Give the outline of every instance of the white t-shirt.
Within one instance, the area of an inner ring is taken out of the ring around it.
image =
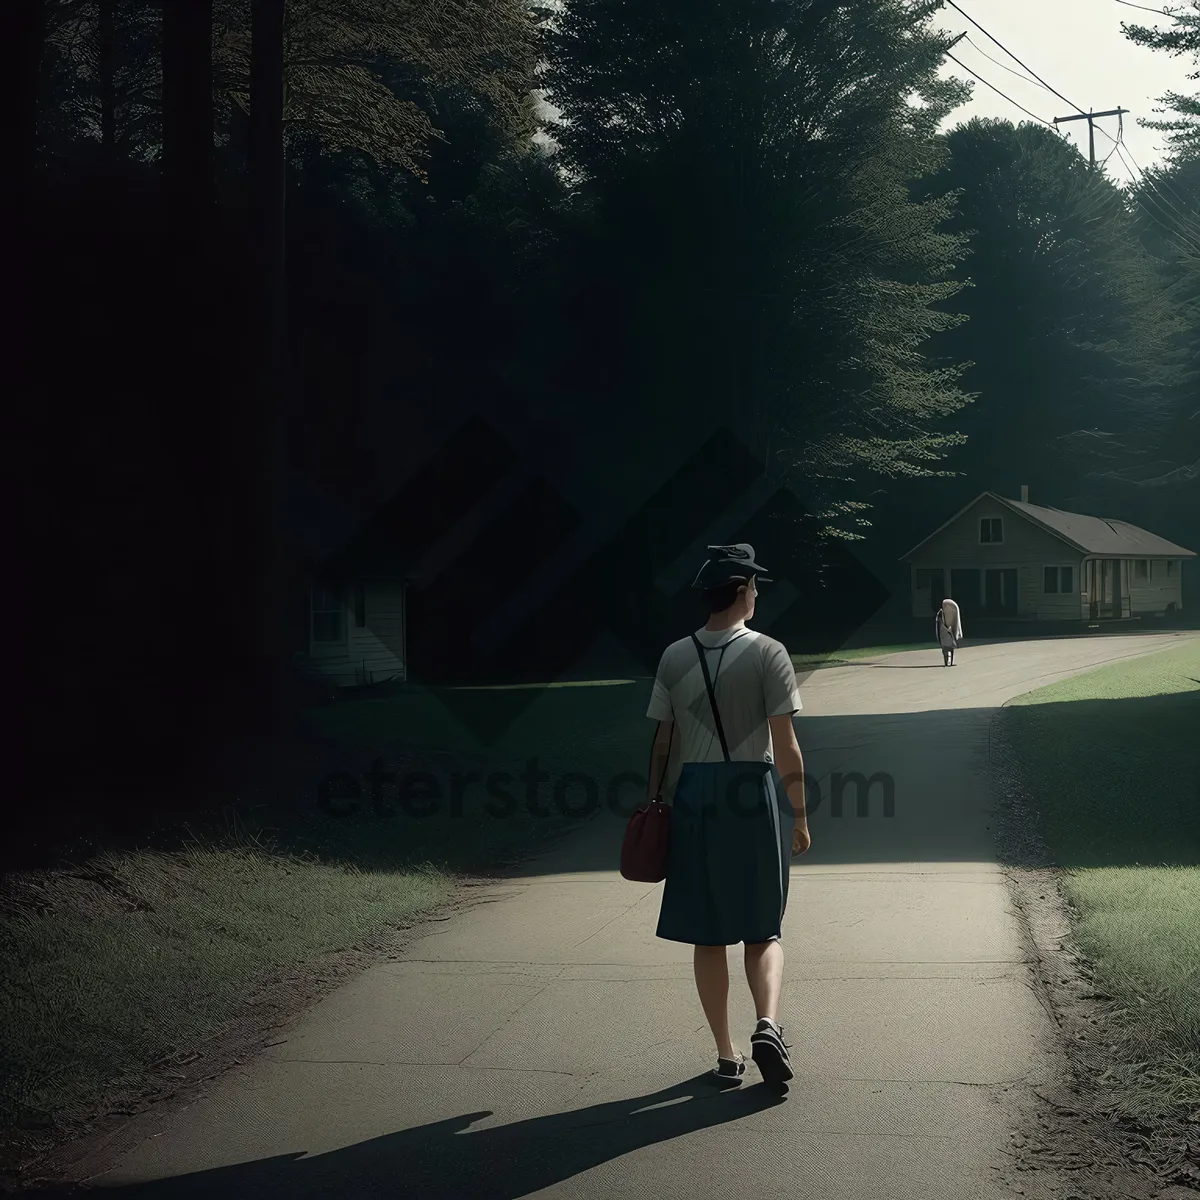
[[[722,631],[696,630],[696,637],[706,649],[706,658],[732,761],[774,761],[768,717],[794,713],[802,709],[794,667],[783,644],[741,624]],[[665,795],[673,793],[683,762],[721,762],[724,758],[695,645],[689,637],[674,642],[663,652],[646,716],[654,720],[675,722]]]

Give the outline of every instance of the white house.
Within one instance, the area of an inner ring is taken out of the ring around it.
[[[942,598],[953,597],[965,615],[1036,621],[1099,621],[1144,616],[1170,615],[1183,609],[1181,570],[1183,560],[1196,557],[1195,553],[1126,522],[1077,514],[1028,503],[1028,488],[1023,488],[1020,502],[986,491],[962,509],[901,558],[910,564],[912,614],[928,618]]]

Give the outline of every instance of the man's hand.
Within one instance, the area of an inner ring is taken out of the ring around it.
[[[796,857],[806,852],[811,847],[811,838],[806,824],[798,824],[794,827],[792,843],[792,856]]]

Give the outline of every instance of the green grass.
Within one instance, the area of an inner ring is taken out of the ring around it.
[[[147,910],[128,911],[78,887],[70,904],[59,881],[60,902],[46,915],[6,915],[0,925],[0,969],[7,984],[0,995],[0,1126],[44,1122],[53,1116],[83,1117],[112,1089],[134,1084],[147,1067],[219,1030],[244,1007],[250,988],[273,972],[352,945],[388,925],[404,922],[445,902],[452,882],[436,870],[369,871],[274,852],[270,846],[234,836],[219,843],[195,842],[174,853],[143,852],[101,855],[88,864],[110,873]]]
[[[1007,735],[1017,754],[1044,841],[1053,861],[1068,869],[1063,887],[1076,915],[1076,932],[1081,948],[1096,966],[1098,992],[1112,997],[1119,1038],[1113,1072],[1135,1114],[1147,1115],[1200,1104],[1200,640],[1184,646],[1078,676],[1018,698],[1004,710]]]
[[[341,950],[443,904],[453,889],[452,872],[484,868],[529,851],[575,822],[553,810],[553,780],[571,770],[595,779],[601,796],[614,773],[644,772],[653,728],[645,716],[648,682],[601,681],[604,686],[468,689],[349,701],[313,712],[312,722],[347,745],[346,769],[365,774],[375,755],[430,768],[447,798],[456,772],[520,774],[532,760],[552,778],[538,789],[551,815],[535,816],[526,809],[523,784],[516,784],[517,812],[501,820],[482,811],[488,795],[481,782],[464,789],[462,813],[407,818],[388,791],[393,816],[376,815],[367,796],[349,819],[327,816],[307,797],[271,811],[263,824],[239,825],[171,848],[102,854],[88,863],[109,877],[108,891],[62,876],[49,879],[52,905],[40,915],[6,910],[0,919],[0,1067],[0,1127],[59,1114],[82,1117],[115,1086],[133,1083],[149,1065],[216,1032],[240,1011],[252,984],[325,953]],[[114,889],[143,903],[143,912],[114,901]]]

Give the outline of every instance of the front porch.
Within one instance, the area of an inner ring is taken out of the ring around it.
[[[913,579],[914,615],[932,614],[943,598],[950,597],[958,603],[964,619],[1024,623],[1043,621],[1083,621],[1089,616],[1080,589],[1080,568],[1076,562],[1062,563],[1018,563],[915,568]]]
[[[1121,558],[1103,559],[1090,558],[1083,565],[1083,586],[1081,596],[1087,618],[1092,621],[1117,621],[1133,617],[1130,574]]]

